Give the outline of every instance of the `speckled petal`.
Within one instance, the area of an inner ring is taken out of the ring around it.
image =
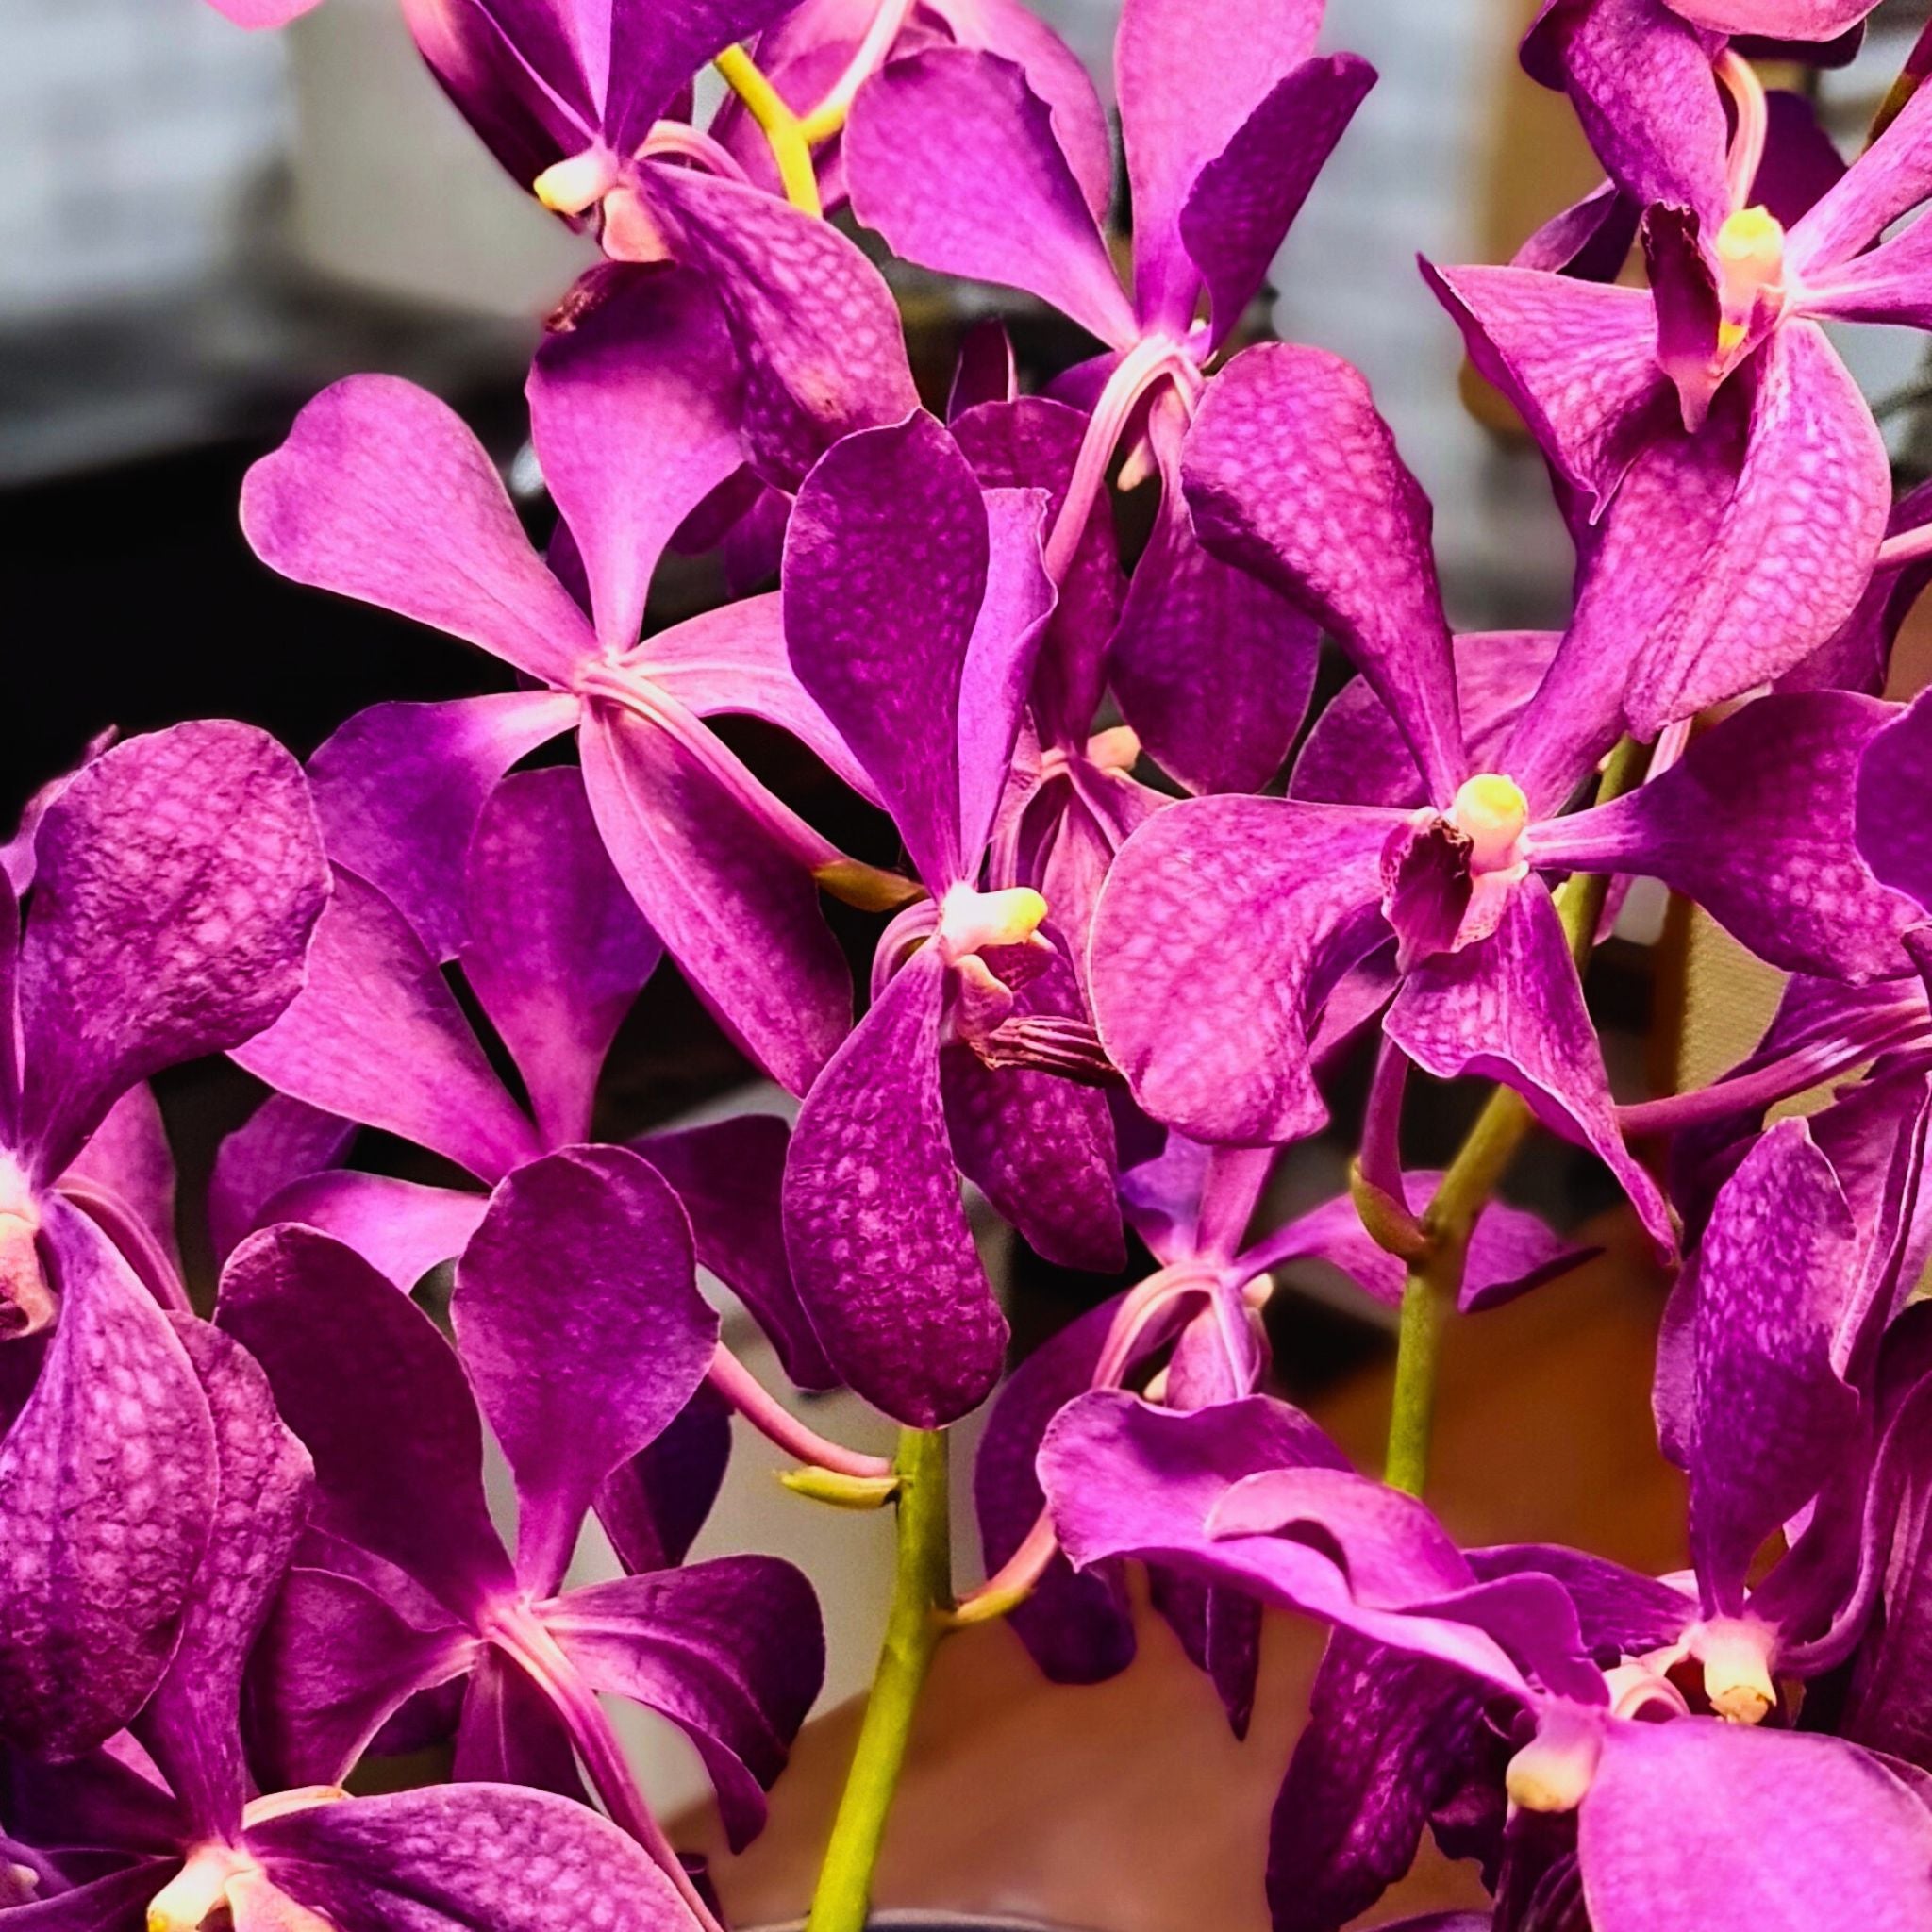
[[[253,726],[216,721],[188,724],[122,742],[79,771],[44,813],[36,839],[37,873],[20,954],[18,993],[23,1048],[22,1145],[42,1175],[58,1175],[125,1089],[171,1064],[239,1045],[282,1013],[302,985],[304,952],[329,891],[319,833],[299,766],[276,742]]]
[[[1791,230],[1787,239],[1787,263],[1800,277],[1825,279],[1825,272],[1855,258],[1884,230],[1932,192],[1932,97],[1923,86],[1915,91],[1889,127]]]
[[[168,1267],[178,1279],[181,1270],[175,1226],[175,1169],[163,1118],[151,1086],[144,1081],[124,1092],[61,1177],[64,1190],[119,1242],[122,1220],[131,1221],[136,1231],[127,1251],[138,1271],[145,1274],[137,1246]],[[0,1013],[5,1011],[4,994],[0,994]]]
[[[242,491],[242,528],[258,558],[284,575],[388,608],[479,645],[541,681],[563,686],[595,642],[584,615],[530,545],[489,455],[453,409],[416,386],[387,375],[358,375],[333,385],[303,408],[284,445],[250,469]]]
[[[210,1533],[217,1494],[215,1438],[207,1400],[182,1342],[142,1285],[90,1221],[56,1198],[43,1203],[43,1237],[61,1306],[32,1390],[0,1443],[0,1520],[8,1525],[0,1562],[0,1737],[32,1754],[65,1759],[95,1747],[126,1724],[148,1698],[173,1654],[184,1610]]]
[[[1049,105],[1034,91],[1021,66],[993,55],[941,46],[896,59],[871,77],[856,102],[843,145],[854,213],[881,235],[899,258],[943,274],[1016,288],[1032,293],[1112,346],[1127,347],[1139,334],[1134,317],[1083,191],[1056,139]]]
[[[1872,873],[1884,883],[1909,894],[1921,906],[1932,909],[1932,833],[1924,808],[1927,785],[1932,783],[1932,700],[1921,697],[1900,712],[1868,742],[1857,773],[1855,820],[1857,850]]]
[[[786,1241],[800,1298],[832,1363],[857,1391],[895,1419],[930,1428],[966,1413],[989,1393],[1002,1368],[1008,1330],[980,1265],[962,1207],[941,1105],[937,1051],[948,973],[934,945],[914,954],[831,1061],[804,1103],[788,1157],[784,1204]]]
[[[237,1336],[266,1371],[280,1411],[313,1457],[318,1483],[313,1518],[320,1526],[392,1562],[434,1593],[456,1616],[472,1617],[495,1597],[514,1594],[514,1577],[490,1519],[482,1485],[482,1433],[475,1400],[456,1356],[429,1318],[351,1249],[316,1230],[290,1225],[268,1230],[245,1241],[225,1269],[216,1319],[223,1329]]]
[[[1210,384],[1182,458],[1187,498],[1203,543],[1300,602],[1340,638],[1403,727],[1438,803],[1445,805],[1466,774],[1449,636],[1430,549],[1431,507],[1404,463],[1361,376],[1340,358],[1313,348],[1276,343],[1243,351]]]
[[[918,405],[891,292],[857,246],[829,225],[744,184],[655,165],[649,170],[653,201],[671,209],[681,232],[680,258],[708,274],[727,317],[746,378],[743,430],[753,461],[768,482],[793,491],[819,457],[848,432],[899,421]]]
[[[1309,1065],[1307,1043],[1335,976],[1386,936],[1378,911],[1381,849],[1400,820],[1394,814],[1280,800],[1226,797],[1185,802],[1154,814],[1126,842],[1102,889],[1089,948],[1089,984],[1100,1037],[1141,1106],[1154,1118],[1201,1140],[1253,1145],[1296,1139],[1318,1128],[1327,1117]]]
[[[283,1092],[316,1108],[390,1131],[447,1157],[488,1183],[541,1150],[535,1130],[498,1079],[439,968],[403,916],[374,886],[339,871],[333,896],[315,935],[303,991],[275,1024],[232,1054],[237,1062]]]
[[[469,1784],[422,1790],[290,1811],[251,1827],[245,1843],[276,1886],[344,1932],[550,1932],[562,1925],[596,1926],[599,1932],[690,1932],[691,1914],[647,1854],[615,1826],[581,1804],[504,1785]]]
[[[522,1167],[500,1185],[458,1267],[451,1311],[460,1351],[479,1402],[515,1474],[519,1505],[518,1574],[526,1589],[544,1596],[557,1589],[599,1486],[674,1421],[703,1379],[718,1340],[718,1318],[698,1293],[690,1224],[669,1184],[640,1157],[623,1148],[565,1149]]]

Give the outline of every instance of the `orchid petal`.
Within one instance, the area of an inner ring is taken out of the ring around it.
[[[480,646],[541,682],[567,687],[576,665],[594,651],[594,639],[581,610],[531,547],[487,451],[449,407],[412,384],[386,375],[358,375],[336,383],[304,407],[283,445],[250,469],[241,497],[243,530],[258,558],[287,577],[388,608]]]
[[[1869,741],[1857,776],[1856,838],[1857,850],[1872,874],[1886,885],[1909,894],[1922,907],[1932,908],[1932,844],[1922,806],[1928,776],[1932,776],[1932,701],[1921,697],[1897,714]]]
[[[574,1148],[530,1162],[501,1183],[458,1265],[450,1312],[472,1386],[515,1475],[519,1505],[518,1573],[526,1588],[543,1596],[557,1589],[598,1488],[622,1465],[648,1445],[678,1414],[703,1379],[718,1341],[718,1318],[698,1294],[690,1226],[670,1186],[640,1157],[621,1148]]]
[[[784,1206],[786,1241],[798,1291],[831,1362],[859,1394],[909,1426],[932,1427],[966,1413],[989,1393],[1003,1365],[1007,1328],[979,1263],[962,1207],[941,1105],[938,1053],[948,974],[935,945],[914,954],[832,1059],[804,1103],[788,1156]]]
[[[337,1169],[304,1176],[270,1198],[256,1221],[257,1228],[293,1223],[320,1230],[355,1250],[406,1295],[410,1292],[428,1272],[458,1256],[485,1212],[486,1197],[478,1193],[414,1183],[384,1175]]]
[[[130,1216],[140,1233],[178,1279],[181,1266],[175,1231],[175,1169],[163,1118],[150,1084],[143,1082],[127,1090],[111,1107],[102,1124],[66,1169],[62,1183],[82,1182],[88,1196],[76,1202],[115,1234],[104,1209]]]
[[[683,1561],[715,1502],[726,1471],[732,1448],[732,1408],[708,1382],[663,1432],[604,1484],[594,1504],[599,1519],[623,1567],[631,1574],[674,1567]]]
[[[1787,236],[1786,258],[1791,271],[1806,282],[1831,279],[1829,274],[1860,254],[1872,241],[1932,192],[1932,98],[1921,87],[1838,184],[1822,197]]]
[[[216,1154],[208,1198],[209,1231],[217,1261],[224,1261],[240,1241],[262,1224],[262,1212],[274,1198],[292,1183],[338,1166],[358,1131],[355,1124],[284,1095],[271,1094],[242,1125],[224,1139]]]

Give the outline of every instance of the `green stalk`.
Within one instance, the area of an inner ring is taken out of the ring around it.
[[[1492,1093],[1444,1175],[1422,1218],[1423,1249],[1408,1261],[1400,1311],[1397,1354],[1384,1478],[1392,1487],[1420,1496],[1426,1479],[1442,1336],[1461,1287],[1470,1239],[1477,1220],[1534,1123],[1532,1110],[1513,1090],[1500,1087]],[[1556,897],[1573,958],[1581,972],[1591,951],[1610,883],[1606,875],[1574,874]],[[1648,766],[1649,747],[1625,737],[1607,761],[1596,800],[1605,804],[1640,784]]]
[[[947,1448],[945,1433],[907,1429],[902,1432],[895,1465],[898,1479],[896,1578],[882,1650],[807,1924],[807,1932],[864,1932],[877,1859],[907,1753],[914,1712],[951,1606],[950,1519]]]

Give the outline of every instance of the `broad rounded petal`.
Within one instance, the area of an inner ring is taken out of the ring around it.
[[[207,1399],[179,1337],[127,1266],[86,1218],[55,1198],[44,1203],[43,1241],[54,1264],[60,1308],[32,1390],[0,1443],[0,1518],[8,1524],[5,1561],[0,1563],[0,1736],[31,1754],[64,1759],[93,1748],[125,1724],[148,1699],[175,1650],[179,1621],[208,1544],[217,1498],[216,1446]]]
[[[987,1574],[992,1575],[1017,1552],[1045,1506],[1034,1463],[1044,1430],[1062,1407],[1089,1390],[1121,1299],[1116,1297],[1074,1319],[1024,1358],[994,1397],[974,1460],[974,1502]],[[1134,1659],[1135,1630],[1124,1582],[1114,1565],[1076,1572],[1058,1550],[1030,1595],[1011,1612],[1008,1621],[1042,1673],[1055,1683],[1092,1683],[1116,1675]]]
[[[1424,275],[1462,330],[1472,359],[1523,416],[1539,446],[1570,481],[1603,506],[1616,488],[1639,447],[1663,387],[1657,360],[1657,319],[1646,291],[1520,267],[1437,267],[1424,262]]]
[[[509,1786],[469,1783],[310,1807],[262,1821],[249,1830],[245,1843],[278,1887],[345,1932],[555,1932],[559,1925],[596,1925],[600,1932],[690,1932],[691,1912],[649,1856],[614,1825],[579,1803]]]
[[[1210,301],[1211,344],[1224,346],[1257,291],[1319,175],[1377,76],[1374,68],[1356,55],[1341,53],[1304,61],[1281,77],[1195,176],[1178,214],[1179,234],[1188,255],[1205,281]]]
[[[1217,9],[1212,34],[1204,34],[1194,0],[1128,0],[1122,12],[1115,48],[1115,73],[1135,226],[1137,303],[1143,321],[1184,328],[1191,320],[1200,274],[1181,242],[1181,215],[1195,183],[1284,76],[1312,56],[1323,19],[1323,0],[1228,0]]]
[[[769,593],[725,605],[650,636],[632,659],[640,676],[664,691],[700,718],[728,713],[758,717],[787,731],[819,758],[837,776],[873,803],[878,802],[871,781],[831,722],[799,683],[787,650],[778,594]]]
[[[1536,838],[1538,865],[1654,876],[1700,905],[1759,957],[1783,969],[1858,982],[1909,972],[1902,936],[1924,916],[1915,900],[1882,884],[1858,853],[1853,835],[1862,758],[1896,712],[1879,701],[1847,691],[1767,696],[1748,705],[1691,744],[1686,755],[1653,781],[1602,807],[1557,821]]]
[[[242,1124],[224,1139],[216,1154],[208,1197],[209,1230],[217,1261],[224,1261],[242,1240],[262,1224],[260,1216],[269,1202],[291,1183],[339,1166],[358,1130],[355,1124],[284,1095],[271,1094]]]
[[[1601,1051],[1561,926],[1546,888],[1534,875],[1510,893],[1496,931],[1476,944],[1425,961],[1410,974],[1385,1022],[1388,1036],[1417,1064],[1441,1080],[1473,1074],[1501,1080],[1516,1089],[1548,1125],[1589,1145],[1611,1170],[1661,1252],[1674,1248],[1670,1215],[1656,1183],[1625,1148],[1616,1120]]]
[[[318,1108],[390,1131],[447,1157],[489,1183],[541,1149],[535,1130],[497,1077],[437,964],[398,910],[372,885],[338,870],[335,891],[310,947],[306,985],[279,1021],[232,1054],[237,1062],[284,1093]]]
[[[824,1391],[839,1382],[799,1302],[785,1250],[781,1201],[783,1172],[791,1131],[786,1120],[771,1114],[747,1114],[722,1121],[641,1137],[630,1144],[671,1183],[690,1221],[698,1261],[743,1302],[770,1341],[787,1375],[800,1388]]]
[[[575,666],[595,647],[589,625],[572,597],[532,549],[487,452],[457,414],[430,393],[396,377],[359,375],[331,386],[304,408],[282,446],[249,470],[242,495],[242,528],[258,556],[283,575],[388,608],[480,646],[542,682],[567,685]]]
[[[798,1291],[830,1361],[857,1391],[902,1423],[930,1428],[967,1413],[991,1390],[1003,1363],[1008,1330],[979,1262],[962,1206],[941,1104],[938,1055],[947,972],[935,945],[914,954],[832,1059],[806,1099],[792,1136],[783,1191],[786,1243]]]
[[[178,1642],[167,1674],[141,1722],[142,1735],[181,1802],[195,1837],[216,1838],[233,1830],[251,1790],[239,1727],[243,1671],[302,1529],[313,1473],[308,1455],[278,1418],[266,1376],[238,1342],[200,1321],[179,1316],[175,1327],[208,1400],[216,1446],[217,1491],[211,1537],[186,1606]]]
[[[739,791],[728,791],[682,737],[601,705],[587,718],[580,741],[585,787],[607,849],[634,900],[699,995],[749,1057],[790,1091],[803,1093],[848,1028],[851,998],[849,969],[821,913],[814,879],[796,857],[776,845],[768,824],[753,820]]]
[[[1430,548],[1431,509],[1357,371],[1325,351],[1288,344],[1266,344],[1241,353],[1210,385],[1185,450],[1182,472],[1196,529],[1208,548],[1256,574],[1305,607],[1340,638],[1400,724],[1439,803],[1446,803],[1466,774],[1450,641]]]
[[[616,1031],[660,958],[662,949],[612,865],[591,812],[580,773],[565,766],[514,774],[498,787],[478,823],[469,858],[467,941],[460,956],[464,975],[523,1074],[542,1144],[555,1147],[589,1139],[596,1083]]]
[[[718,1318],[697,1292],[691,1228],[670,1185],[635,1153],[610,1147],[568,1149],[520,1168],[499,1186],[458,1266],[450,1312],[475,1394],[515,1474],[519,1503],[519,1574],[526,1588],[542,1596],[557,1588],[599,1486],[671,1424],[701,1383],[718,1340]]]
[[[959,819],[961,690],[969,643],[988,592],[991,548],[988,517],[974,472],[944,429],[921,410],[894,426],[855,433],[821,460],[802,487],[787,531],[783,591],[785,629],[793,668],[873,778],[906,841],[917,873],[937,892],[967,876]]]
[[[1874,8],[1876,0],[1673,0],[1674,10],[1693,23],[1719,33],[1806,42],[1828,42],[1859,24]]]
[[[898,422],[918,406],[894,302],[882,277],[855,244],[831,226],[755,188],[682,169],[649,168],[652,198],[675,214],[684,245],[679,257],[708,274],[727,316],[746,377],[743,432],[753,460],[768,482],[793,491],[820,456],[849,432]]]
[[[1870,411],[1836,352],[1816,325],[1791,320],[1779,327],[1759,356],[1759,382],[1743,469],[1714,541],[1684,597],[1645,642],[1633,670],[1624,709],[1632,732],[1647,740],[1666,724],[1776,676],[1807,655],[1851,615],[1866,585],[1891,504],[1889,461]]]
[[[604,1484],[595,1502],[596,1512],[622,1566],[631,1574],[674,1567],[683,1561],[716,1500],[731,1456],[733,1410],[707,1381],[682,1413],[650,1445]]]
[[[270,1790],[341,1783],[391,1715],[418,1691],[449,1682],[472,1668],[478,1641],[453,1623],[420,1628],[359,1579],[298,1565],[289,1573],[250,1668],[250,1759]]]
[[[1745,1573],[1766,1539],[1817,1495],[1857,1439],[1860,1402],[1833,1366],[1833,1347],[1846,1287],[1856,1275],[1857,1231],[1836,1175],[1802,1121],[1786,1120],[1768,1131],[1719,1193],[1695,1257],[1694,1440],[1690,1446],[1690,1542],[1709,1610],[1734,1616],[1743,1609]],[[1765,1256],[1778,1257],[1774,1274],[1765,1268]]]
[[[1928,782],[1932,782],[1932,700],[1922,697],[1897,715],[1868,742],[1857,777],[1856,835],[1858,852],[1876,878],[1908,894],[1923,907],[1932,909],[1932,830],[1922,808]]]
[[[330,1169],[300,1178],[268,1199],[247,1232],[290,1222],[319,1229],[354,1249],[406,1295],[434,1268],[458,1257],[485,1212],[485,1195],[342,1169]]]
[[[1611,1723],[1604,1732],[1602,1757],[1579,1818],[1579,1847],[1590,1922],[1603,1932],[1708,1932],[1718,1926],[1804,1928],[1804,1932],[1922,1932],[1932,1920],[1924,1876],[1932,1859],[1932,1811],[1878,1759],[1837,1739],[1730,1724],[1707,1717],[1660,1724]]]
[[[1259,792],[1274,779],[1304,720],[1319,662],[1320,635],[1314,622],[1271,585],[1207,551],[1197,537],[1181,490],[1178,445],[1186,425],[1166,409],[1157,409],[1149,430],[1162,466],[1162,498],[1154,531],[1136,568],[1107,658],[1121,710],[1157,763],[1191,792]]]
[[[491,1599],[515,1591],[511,1568],[491,1523],[482,1487],[482,1433],[475,1400],[456,1356],[429,1318],[351,1249],[317,1230],[287,1224],[249,1238],[225,1269],[216,1316],[221,1328],[238,1337],[266,1371],[279,1408],[315,1460],[317,1524],[399,1566],[459,1617],[474,1617]]]
[[[1913,208],[1932,191],[1932,95],[1920,86],[1889,126],[1829,192],[1824,195],[1788,235],[1786,258],[1791,270],[1807,280],[1851,259],[1902,215]]]
[[[383,703],[353,715],[318,748],[309,761],[309,776],[328,851],[335,861],[379,888],[404,914],[438,961],[455,957],[464,934],[464,874],[471,841],[487,799],[511,764],[575,724],[577,700],[557,691],[517,691],[434,704]]]
[[[1307,1043],[1333,979],[1384,936],[1378,911],[1381,849],[1397,822],[1392,814],[1278,800],[1230,797],[1184,802],[1155,814],[1124,844],[1101,891],[1088,953],[1089,985],[1101,1039],[1145,1112],[1196,1139],[1240,1144],[1275,1143],[1312,1132],[1327,1118],[1309,1063]]]
[[[1409,811],[1428,803],[1422,775],[1391,715],[1364,678],[1353,678],[1323,708],[1297,753],[1289,795],[1315,802],[1371,805]],[[1512,770],[1501,751],[1505,739],[1534,696],[1560,643],[1558,633],[1535,631],[1458,634],[1454,642],[1460,708],[1473,765],[1481,770]]]
[[[819,1606],[809,1581],[791,1564],[767,1557],[739,1556],[575,1589],[543,1607],[542,1622],[595,1689],[639,1703],[675,1723],[692,1740],[715,1785],[728,1839],[735,1850],[750,1840],[765,1823],[764,1791],[774,1782],[824,1682],[824,1648]]]
[[[856,99],[843,147],[854,213],[902,258],[941,273],[1021,289],[1039,297],[1113,347],[1126,347],[1140,332],[1086,196],[1057,140],[1049,107],[1014,61],[963,48],[933,48],[891,61],[870,79]]]
[[[608,654],[627,651],[638,641],[653,572],[665,546],[688,514],[740,467],[738,363],[723,317],[705,284],[691,271],[671,268],[627,275],[569,328],[546,334],[527,382],[532,441],[543,477],[585,564],[598,639]]]
[[[23,1045],[22,1138],[43,1175],[58,1175],[127,1087],[176,1062],[238,1046],[278,1016],[301,988],[305,949],[328,894],[328,877],[307,786],[293,758],[263,732],[244,724],[206,721],[124,741],[78,772],[46,811],[36,838],[37,874],[20,954],[18,992]]]

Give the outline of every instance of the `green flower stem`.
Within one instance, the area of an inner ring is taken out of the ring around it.
[[[1477,1220],[1534,1123],[1531,1109],[1514,1091],[1500,1086],[1491,1095],[1444,1175],[1423,1216],[1421,1252],[1409,1258],[1400,1309],[1396,1366],[1384,1474],[1389,1485],[1419,1496],[1426,1479],[1442,1335],[1460,1291],[1471,1236]],[[1556,897],[1572,957],[1581,970],[1591,955],[1609,886],[1606,876],[1577,874],[1567,880]],[[1636,787],[1647,770],[1650,748],[1625,737],[1608,758],[1596,802],[1605,803]]]
[[[944,1433],[907,1429],[901,1433],[897,1458],[897,1556],[894,1589],[882,1650],[807,1924],[807,1932],[864,1932],[877,1859],[906,1757],[915,1709],[952,1603],[947,1444]]]

